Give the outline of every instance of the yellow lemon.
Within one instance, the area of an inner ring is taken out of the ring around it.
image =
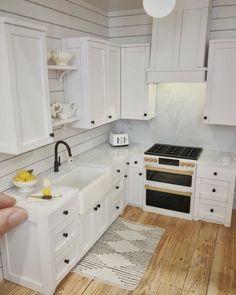
[[[23,181],[27,181],[27,179],[29,179],[31,175],[28,171],[22,170],[23,171],[19,171],[17,175],[17,177],[18,177]]]
[[[14,177],[14,181],[20,182],[21,180],[22,179],[18,177]]]

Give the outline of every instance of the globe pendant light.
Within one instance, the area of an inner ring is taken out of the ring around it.
[[[153,17],[160,18],[164,17],[170,14],[174,9],[176,4],[176,0],[143,0],[143,7],[147,14]]]

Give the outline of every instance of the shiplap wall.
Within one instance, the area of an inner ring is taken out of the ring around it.
[[[61,48],[61,38],[70,37],[89,36],[108,39],[108,14],[105,12],[96,8],[81,0],[0,0],[0,16],[4,16],[11,17],[42,25],[47,27],[47,46],[48,50],[57,50]],[[0,154],[0,191],[4,191],[12,186],[11,179],[19,169],[34,169],[36,175],[52,167],[53,165],[54,145],[52,144],[21,155],[12,157],[11,155]],[[106,141],[110,129],[109,125],[107,125],[88,131],[78,130],[67,128],[55,130],[56,135],[55,141],[62,139],[66,140],[72,148],[72,152],[74,156]],[[63,84],[57,81],[56,76],[54,71],[49,71],[49,80],[50,94],[52,102],[64,100]],[[66,160],[66,154],[63,148],[60,149],[62,160]],[[1,278],[1,259],[0,261],[0,280]]]

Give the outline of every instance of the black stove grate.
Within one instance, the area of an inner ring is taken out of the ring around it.
[[[189,147],[177,146],[168,145],[162,144],[154,144],[150,149],[145,152],[145,154],[149,155],[160,156],[170,157],[177,158],[186,159],[197,160],[199,157],[202,151],[202,148]]]

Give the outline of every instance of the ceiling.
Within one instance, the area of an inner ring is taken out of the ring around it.
[[[84,0],[87,2],[97,7],[106,11],[115,11],[122,10],[139,9],[143,7],[142,2],[144,1],[140,0]]]

